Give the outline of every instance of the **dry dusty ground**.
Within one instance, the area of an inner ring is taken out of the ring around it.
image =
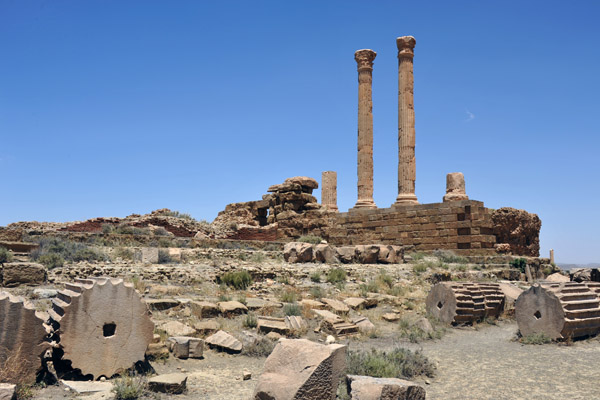
[[[598,380],[600,361],[600,340],[596,339],[576,342],[570,346],[553,344],[539,345],[523,345],[512,340],[518,327],[515,322],[509,321],[491,325],[479,325],[478,329],[470,328],[451,329],[441,340],[413,344],[402,342],[403,346],[413,349],[422,349],[425,355],[437,363],[437,377],[427,380],[418,380],[426,387],[428,400],[500,399],[587,400],[600,399],[600,386]],[[151,395],[145,399],[201,399],[214,400],[229,399],[233,400],[250,399],[265,359],[225,354],[207,350],[203,360],[172,360],[165,364],[155,362],[154,366],[159,373],[175,372],[183,369],[188,375],[188,393],[184,395]],[[349,341],[350,349],[367,348],[374,346],[381,348],[391,348],[396,344],[392,338],[371,341]],[[75,397],[61,388],[53,387],[38,392],[35,399],[56,400]],[[241,379],[244,368],[252,372],[252,379],[247,381]]]

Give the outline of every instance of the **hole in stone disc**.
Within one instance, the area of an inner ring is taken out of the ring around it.
[[[116,331],[116,324],[114,323],[105,323],[103,327],[103,336],[106,337],[114,336]]]
[[[536,311],[534,314],[534,316],[536,319],[540,319],[541,318],[541,314],[540,311]]]
[[[441,309],[443,306],[443,304],[440,300],[437,305],[438,309]]]

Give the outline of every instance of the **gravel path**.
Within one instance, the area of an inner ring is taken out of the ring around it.
[[[422,345],[424,354],[439,364],[436,378],[431,380],[430,384],[425,386],[428,400],[477,399],[538,399],[583,400],[600,399],[600,341],[596,339],[576,342],[571,346],[553,344],[539,345],[523,345],[511,340],[517,330],[516,322],[503,322],[496,326],[483,326],[477,331],[471,328],[453,329],[441,340],[434,342],[426,342]]]

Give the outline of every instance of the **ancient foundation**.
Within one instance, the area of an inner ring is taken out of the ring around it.
[[[443,202],[457,201],[464,200],[468,200],[468,196],[466,195],[464,175],[460,172],[456,172],[447,174],[446,181],[446,193],[443,198]]]
[[[398,195],[394,205],[417,204],[418,202],[415,193],[416,167],[415,154],[415,122],[414,99],[413,92],[414,88],[413,67],[414,48],[417,41],[411,36],[397,37],[398,57],[398,156],[399,160],[398,167]]]
[[[355,55],[358,71],[358,162],[357,170],[358,174],[358,199],[354,208],[376,208],[373,198],[373,126],[372,103],[372,79],[373,61],[377,55],[375,51],[367,49],[356,51]]]
[[[322,174],[321,201],[321,204],[328,210],[334,211],[338,211],[337,200],[337,172],[333,171],[324,171]]]

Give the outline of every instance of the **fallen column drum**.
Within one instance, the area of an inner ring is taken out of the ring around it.
[[[472,323],[483,319],[487,317],[498,317],[503,310],[505,297],[498,284],[492,283],[454,282],[442,282],[433,286],[426,300],[426,306],[428,313],[443,322],[448,323],[457,324]]]
[[[552,339],[563,339],[583,337],[600,333],[600,285],[592,283],[584,283],[566,282],[564,283],[535,285],[521,294],[515,303],[515,315],[522,337],[534,334],[544,334]]]

